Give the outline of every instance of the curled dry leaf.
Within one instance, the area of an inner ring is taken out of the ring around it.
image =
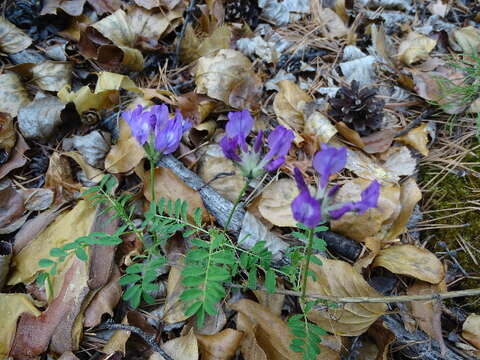
[[[95,130],[86,135],[82,136],[73,136],[73,144],[75,148],[79,150],[82,155],[87,163],[92,166],[98,168],[103,168],[103,161],[107,153],[110,149],[110,142],[108,138],[109,134],[105,133]]]
[[[406,65],[410,65],[418,61],[427,59],[430,52],[435,48],[437,41],[419,33],[415,32],[410,32],[405,40],[402,41],[399,47],[398,52],[398,56],[400,60]]]
[[[390,349],[390,345],[392,345],[396,339],[395,334],[384,326],[383,322],[379,319],[369,328],[367,333],[374,341],[378,350],[378,353],[375,360],[389,360]]]
[[[179,258],[176,265],[173,265],[170,270],[168,277],[167,290],[167,296],[165,301],[164,310],[164,316],[162,320],[169,324],[173,324],[185,320],[189,317],[185,316],[186,309],[183,302],[180,299],[180,295],[185,289],[181,281],[181,273],[183,269],[183,258]]]
[[[109,355],[119,352],[122,354],[126,354],[126,344],[132,332],[125,330],[115,330],[113,334],[107,342],[103,347],[101,351],[106,354]],[[128,317],[129,313],[127,313],[123,318],[121,323],[125,325],[129,325]]]
[[[55,200],[58,204],[64,200],[71,200],[76,192],[80,191],[81,185],[74,180],[71,171],[70,165],[65,157],[62,157],[60,153],[55,152],[50,157],[49,166],[45,175],[45,188],[49,188],[55,192]]]
[[[181,50],[180,55],[183,62],[190,63],[198,59],[203,56],[208,56],[221,49],[228,49],[230,46],[230,40],[232,36],[232,32],[228,26],[221,26],[214,30],[212,34],[202,40],[197,37],[190,23],[187,27],[185,34],[181,44]]]
[[[6,282],[10,267],[10,263],[13,252],[13,248],[11,243],[4,241],[0,241],[0,291],[1,291]]]
[[[341,121],[336,123],[336,128],[341,135],[348,141],[355,146],[362,149],[366,146],[365,145],[359,133],[356,131],[347,126],[344,122]]]
[[[394,246],[381,250],[373,262],[373,266],[381,266],[396,274],[400,274],[407,275],[432,284],[437,284],[444,279],[445,273],[441,262],[435,255],[426,249],[407,244]]]
[[[22,191],[24,199],[25,207],[28,211],[39,211],[48,209],[53,202],[54,197],[54,193],[51,189],[39,188],[34,188],[32,189],[23,189]]]
[[[19,77],[14,73],[8,72],[0,75],[0,97],[2,100],[0,103],[0,112],[7,113],[13,117],[17,116],[19,109],[23,108],[24,106],[30,102],[29,96]]]
[[[243,336],[243,332],[228,328],[216,334],[212,335],[201,335],[197,334],[196,336],[198,340],[200,351],[202,359],[209,360],[229,360],[234,356],[241,343]]]
[[[337,132],[336,128],[325,115],[317,111],[316,111],[309,115],[305,122],[304,130],[305,134],[310,134],[315,136],[316,140],[320,143],[327,143]]]
[[[362,138],[363,146],[362,150],[369,154],[382,153],[389,149],[394,139],[396,132],[394,129],[384,129],[374,133],[371,135]]]
[[[122,119],[121,119],[119,124],[120,130],[119,138],[117,143],[113,145],[106,157],[105,162],[105,170],[111,173],[123,173],[128,172],[135,168],[146,155],[145,151],[143,148],[131,134],[128,124]]]
[[[117,10],[122,6],[122,1],[120,0],[87,0],[88,3],[94,8],[95,12],[99,14],[100,15],[107,13],[112,13]]]
[[[262,16],[264,16],[278,26],[285,25],[292,21],[298,20],[301,16],[301,14],[308,14],[310,11],[309,0],[286,0],[282,1],[276,0],[261,0],[257,3],[262,10]]]
[[[0,113],[0,148],[10,154],[11,149],[15,146],[16,140],[16,134],[13,123],[13,118],[9,114],[5,113]]]
[[[442,310],[440,301],[434,300],[430,300],[428,301],[415,301],[411,303],[412,313],[420,329],[439,342],[443,354],[447,350],[443,339],[441,321]],[[408,288],[408,295],[425,295],[436,294],[442,290],[439,285],[434,285],[420,281],[416,281],[413,285]]]
[[[9,54],[13,54],[21,51],[29,47],[32,43],[32,39],[24,33],[18,28],[3,17],[0,17],[0,52]]]
[[[425,123],[411,130],[406,134],[395,139],[405,144],[410,146],[420,152],[423,156],[428,156],[429,152],[427,147],[428,141],[428,125],[429,124]]]
[[[11,285],[22,283],[27,283],[33,280],[37,273],[44,269],[39,267],[38,261],[43,258],[50,258],[49,251],[55,247],[61,247],[74,239],[88,234],[95,218],[95,210],[86,200],[81,200],[74,208],[58,216],[50,225],[31,241],[27,244],[14,256],[13,261],[15,267],[7,283]],[[59,264],[59,273],[64,267],[65,263]]]
[[[235,201],[239,194],[245,183],[245,179],[239,172],[238,168],[233,163],[233,162],[225,157],[222,150],[219,145],[213,144],[205,147],[198,163],[198,173],[200,177],[223,197],[231,201]]]
[[[463,324],[462,329],[462,337],[478,349],[480,350],[480,315],[472,313],[467,318]]]
[[[216,314],[212,315],[207,314],[205,318],[205,322],[203,327],[194,329],[197,335],[212,335],[216,334],[222,330],[225,326],[227,322],[225,311],[223,309],[223,305],[224,304],[220,303],[216,305]]]
[[[468,26],[456,30],[453,32],[453,36],[458,45],[460,46],[465,54],[470,54],[475,53],[480,50],[480,31],[473,26]]]
[[[199,354],[197,338],[194,333],[193,329],[192,327],[186,336],[181,336],[168,341],[162,345],[162,349],[175,360],[199,360]],[[149,360],[164,360],[164,357],[159,354],[155,352],[149,358]]]
[[[267,308],[274,314],[280,316],[282,312],[283,306],[285,299],[285,295],[277,293],[272,294],[264,291],[257,290],[253,290],[254,293],[259,303]],[[280,290],[284,289],[283,282],[280,286],[276,287]]]
[[[238,330],[243,331],[244,335],[240,346],[240,350],[243,356],[247,360],[267,360],[267,356],[261,347],[257,342],[255,334],[258,326],[256,322],[252,322],[247,316],[239,312],[236,319],[236,326]]]
[[[258,102],[259,97],[262,87],[261,79],[252,70],[252,64],[249,59],[240,52],[230,49],[222,49],[215,54],[201,57],[198,61],[195,79],[198,93],[207,95],[212,98],[223,101],[226,104],[236,108],[250,108]]]
[[[273,107],[279,123],[295,131],[295,141],[298,145],[303,140],[300,135],[303,131],[305,124],[305,116],[304,111],[307,103],[312,101],[312,98],[296,84],[289,80],[283,80],[276,83],[280,90],[276,96],[273,103]]]
[[[11,224],[21,217],[25,209],[24,202],[24,198],[21,192],[19,192],[11,185],[1,190],[0,191],[0,228],[3,228]]]
[[[12,151],[9,161],[4,164],[0,166],[0,180],[4,177],[12,170],[23,166],[27,162],[27,158],[23,154],[29,149],[30,149],[22,136],[18,133],[18,139],[14,149]]]
[[[360,274],[349,263],[339,260],[332,260],[318,256],[324,265],[311,264],[311,269],[317,278],[315,282],[308,276],[307,283],[307,293],[329,296],[350,297],[357,297],[361,296],[372,297],[377,297],[381,295],[368,284]],[[380,303],[348,303],[337,309],[320,310],[316,309],[312,311],[308,314],[309,319],[316,323],[321,327],[337,335],[348,336],[358,336],[367,331],[370,326],[381,316],[386,312],[387,308],[386,304]]]
[[[60,9],[69,15],[74,16],[79,16],[82,14],[84,5],[87,0],[76,0],[72,1],[56,0],[46,0],[40,13],[40,15],[53,14],[57,14],[57,10]]]
[[[339,219],[331,221],[331,227],[332,231],[337,232],[350,238],[359,241],[365,241],[367,237],[374,235],[380,231],[383,226],[391,225],[398,215],[400,211],[400,186],[393,184],[384,184],[381,188],[377,208],[370,209],[361,215],[352,212],[348,213]],[[360,195],[361,191],[369,185],[371,182],[363,179],[356,179],[346,183],[338,192],[335,198],[335,202],[359,201],[361,199]]]
[[[30,83],[39,87],[40,89],[48,91],[59,91],[65,86],[71,85],[73,70],[73,65],[71,62],[63,61],[45,61],[39,64],[29,63],[25,63],[14,66],[8,69],[11,71],[19,74],[23,77],[30,81]]]
[[[107,91],[96,94],[87,86],[82,87],[76,92],[70,90],[70,86],[64,86],[57,94],[58,98],[64,103],[73,102],[75,106],[78,113],[81,114],[86,111],[94,109],[95,110],[99,110],[109,108],[113,106],[116,102],[116,94],[112,94],[112,92],[107,92]]]
[[[295,227],[297,222],[293,217],[291,207],[291,203],[295,198],[299,192],[294,180],[286,177],[285,179],[281,179],[274,182],[264,189],[258,204],[258,210],[263,217],[274,225],[282,227]]]
[[[85,158],[79,153],[74,151],[71,151],[60,154],[63,156],[69,157],[75,161],[80,167],[84,177],[91,183],[99,183],[105,174],[100,170],[93,167],[86,163]],[[82,177],[77,173],[77,177],[83,181]]]
[[[164,198],[173,202],[179,199],[188,203],[187,214],[193,219],[195,209],[199,208],[202,212],[202,216],[204,220],[208,219],[208,213],[204,205],[199,192],[186,185],[171,169],[160,167],[155,169],[154,174],[155,198],[157,199]],[[144,177],[144,195],[150,202],[152,200],[150,177],[149,172],[145,172]]]
[[[361,51],[358,47],[351,45],[347,45],[344,50],[343,60],[340,64],[340,67],[345,77],[346,81],[350,83],[354,80],[358,81],[361,88],[362,87],[372,85],[376,80],[375,64],[377,61],[376,57],[372,55],[367,55]]]
[[[34,305],[30,296],[23,294],[8,294],[0,293],[0,312],[2,315],[2,331],[0,331],[0,357],[4,358],[8,358],[9,354],[16,331],[18,318],[23,314],[30,314],[33,316],[39,316],[41,313]]]

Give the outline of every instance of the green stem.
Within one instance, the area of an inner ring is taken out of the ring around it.
[[[242,198],[249,186],[249,181],[247,180],[244,185],[242,189],[234,203],[234,205],[231,212],[230,213],[226,223],[224,227],[224,231],[227,231],[233,216]]]
[[[307,238],[306,257],[306,261],[305,265],[303,269],[302,278],[303,282],[302,284],[300,300],[302,304],[306,304],[305,297],[306,299],[307,282],[310,260],[312,253],[314,229],[310,228],[307,233]]]
[[[156,202],[155,195],[155,186],[154,182],[155,174],[155,165],[154,161],[150,156],[149,160],[150,164],[150,186],[151,196],[151,200],[154,204]]]

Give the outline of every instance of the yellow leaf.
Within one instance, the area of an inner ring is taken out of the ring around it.
[[[110,72],[101,72],[99,74],[94,93],[97,94],[101,93],[105,91],[125,89],[130,91],[141,92],[141,91],[135,84],[128,76]]]
[[[2,331],[0,331],[0,357],[4,357],[7,358],[9,353],[16,330],[18,318],[24,313],[28,313],[34,316],[38,316],[42,313],[33,305],[32,300],[27,294],[6,294],[0,293],[0,312],[2,315],[1,325]]]
[[[220,26],[209,36],[202,40],[199,39],[195,34],[193,29],[189,23],[181,47],[181,57],[184,62],[189,63],[194,61],[203,56],[209,55],[220,49],[228,49],[230,45],[230,41],[232,33],[228,26]]]
[[[420,152],[423,156],[428,156],[429,152],[427,147],[428,141],[428,125],[425,123],[411,130],[406,134],[395,139],[405,144],[410,146]]]
[[[297,222],[293,217],[291,207],[291,203],[295,198],[299,192],[294,180],[286,178],[274,182],[267,187],[262,193],[258,206],[259,211],[264,218],[276,226],[287,227],[295,227]]]
[[[474,313],[469,315],[463,325],[462,330],[462,337],[464,338],[473,345],[479,349],[480,349],[480,315]]]
[[[45,61],[39,64],[29,63],[25,63],[14,66],[8,69],[11,71],[18,73],[23,77],[29,80],[33,84],[44,90],[51,91],[60,91],[64,86],[68,86],[71,82],[72,78],[73,65],[71,62],[63,61]]]
[[[180,296],[184,289],[185,289],[181,282],[181,273],[184,267],[183,262],[183,258],[179,258],[176,265],[172,266],[169,273],[167,285],[167,296],[165,301],[164,314],[163,320],[168,324],[171,324],[186,320],[188,317],[184,315],[186,308],[184,302],[180,301]]]
[[[340,260],[332,260],[318,256],[324,265],[311,264],[310,269],[316,275],[316,282],[309,277],[307,278],[307,293],[327,296],[350,297],[377,297],[381,295],[367,283],[361,275],[348,263]],[[316,323],[324,329],[337,335],[348,336],[358,336],[364,333],[378,318],[384,314],[387,309],[387,305],[380,303],[348,303],[337,309],[315,310],[311,311],[308,316],[310,320]]]
[[[240,343],[243,337],[243,332],[228,328],[216,334],[212,335],[196,335],[199,343],[200,351],[202,355],[202,360],[230,360],[235,354],[240,345]]]
[[[437,41],[426,36],[415,32],[410,32],[405,40],[402,41],[399,47],[398,56],[403,63],[407,65],[410,65],[418,61],[427,59],[430,52],[435,48]]]
[[[194,333],[192,327],[186,336],[178,337],[168,341],[162,345],[162,349],[175,360],[198,360],[199,356],[198,346],[197,339]],[[159,354],[160,353],[154,352],[149,358],[149,360],[164,360],[164,357]]]
[[[461,28],[453,32],[453,36],[455,40],[462,49],[465,54],[473,54],[477,53],[480,49],[480,31],[473,26],[466,26],[468,27]]]
[[[373,266],[380,266],[389,270],[393,273],[407,275],[433,284],[437,284],[444,279],[445,273],[441,262],[435,255],[426,249],[413,246],[413,245],[407,244],[403,245],[394,246],[381,250],[375,259]]]
[[[13,117],[17,116],[19,110],[24,106],[30,102],[28,93],[17,75],[13,73],[8,72],[0,75],[0,98],[2,99],[0,103],[0,112],[4,112],[9,114]]]

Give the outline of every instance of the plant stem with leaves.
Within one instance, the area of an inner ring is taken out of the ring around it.
[[[237,208],[241,201],[249,186],[249,181],[247,180],[246,179],[245,183],[240,192],[234,203],[233,207],[226,222],[224,227],[224,231],[227,231],[233,216]]]

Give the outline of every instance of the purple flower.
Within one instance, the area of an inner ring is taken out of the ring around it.
[[[130,127],[132,135],[134,136],[141,145],[144,145],[147,141],[150,134],[153,129],[153,125],[149,117],[143,112],[144,108],[140,105],[137,105],[137,107],[130,111],[126,111],[122,113],[122,116],[126,121]]]
[[[294,136],[293,132],[281,126],[277,126],[270,134],[267,139],[269,150],[262,160],[261,151],[263,140],[263,131],[259,131],[254,141],[253,149],[249,149],[246,139],[253,128],[254,120],[247,109],[240,112],[230,112],[228,115],[229,120],[226,126],[226,136],[221,139],[220,144],[225,156],[236,163],[240,168],[244,176],[250,178],[255,178],[262,175],[266,171],[274,171],[280,167],[284,162]]]
[[[347,154],[346,148],[342,147],[342,148],[329,147],[329,146],[325,144],[321,144],[321,150],[314,156],[313,165],[316,170],[320,175],[320,185],[321,189],[326,188],[329,179],[331,175],[340,171],[344,168],[346,164]]]
[[[329,214],[331,218],[335,220],[341,218],[346,212],[354,211],[360,214],[365,213],[368,209],[377,207],[378,203],[378,199],[380,194],[380,184],[375,179],[368,187],[361,192],[361,200],[357,202],[348,202],[340,205],[339,207],[329,210]]]
[[[308,227],[313,228],[317,226],[322,222],[321,205],[319,201],[311,195],[300,171],[297,167],[294,170],[295,179],[300,190],[300,194],[295,198],[291,204],[292,212],[294,219]]]
[[[178,147],[180,143],[183,133],[191,127],[191,123],[185,121],[182,115],[178,109],[174,118],[162,122],[158,122],[155,128],[155,142],[154,146],[158,153],[165,154],[170,154],[174,152]]]

